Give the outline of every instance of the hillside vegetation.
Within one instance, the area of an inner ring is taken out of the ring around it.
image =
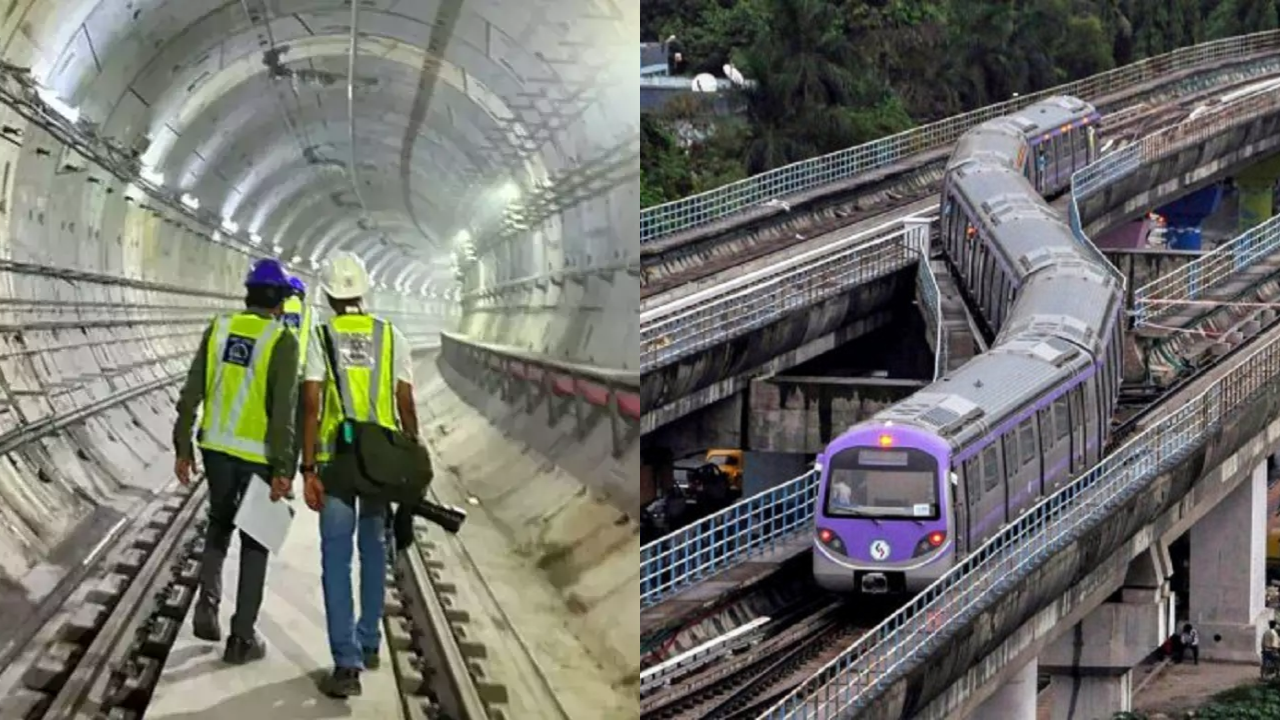
[[[1023,93],[1051,87],[1183,46],[1277,27],[1277,0],[642,0],[642,41],[659,41],[676,34],[688,63],[687,74],[710,72],[722,77],[722,65],[731,62],[758,85],[744,94],[745,116],[711,120],[690,103],[675,103],[660,114],[642,116],[643,204],[647,206],[676,199],[782,165],[857,144]],[[697,131],[705,140],[686,149],[679,146],[674,130],[677,120]]]

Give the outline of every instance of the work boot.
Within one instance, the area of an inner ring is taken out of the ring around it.
[[[232,664],[238,665],[262,659],[266,653],[265,645],[259,637],[247,639],[232,635],[227,638],[226,649],[223,656],[223,661]]]
[[[358,670],[354,668],[348,668],[338,667],[329,675],[323,678],[319,684],[320,691],[331,698],[345,699],[349,697],[362,695],[362,690]]]
[[[198,602],[194,605],[192,621],[193,633],[198,639],[211,642],[221,642],[221,632],[217,608],[207,603]]]
[[[378,650],[365,648],[363,651],[363,658],[364,668],[370,671],[377,670],[380,666],[380,656]]]

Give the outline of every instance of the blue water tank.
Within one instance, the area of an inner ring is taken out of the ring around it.
[[[1201,228],[1197,225],[1184,227],[1169,227],[1166,231],[1166,237],[1168,238],[1167,247],[1172,250],[1198,251],[1202,250],[1202,235]]]

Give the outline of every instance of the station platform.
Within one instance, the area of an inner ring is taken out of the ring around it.
[[[234,598],[239,562],[239,538],[234,539],[225,564],[221,616],[224,639],[222,643],[203,642],[192,635],[190,612],[170,654],[146,714],[147,720],[247,720],[272,717],[282,720],[358,717],[392,720],[405,717],[384,639],[381,669],[362,673],[363,695],[345,701],[328,698],[319,692],[316,682],[333,668],[328,646],[321,583],[318,515],[305,507],[300,496],[294,501],[299,513],[289,531],[282,555],[271,558],[258,631],[268,647],[266,658],[240,666],[226,664],[221,659],[235,604]],[[353,562],[353,583],[358,564]]]
[[[689,618],[700,610],[717,604],[724,598],[762,580],[780,570],[782,566],[810,550],[812,543],[812,533],[807,531],[797,533],[766,550],[688,587],[641,611],[641,632],[642,636]]]

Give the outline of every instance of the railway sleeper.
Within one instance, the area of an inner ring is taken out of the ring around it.
[[[506,720],[508,715],[503,707],[510,699],[505,685],[490,681],[484,661],[488,656],[488,650],[484,645],[471,639],[469,629],[471,613],[457,607],[457,585],[445,577],[446,564],[437,556],[437,547],[420,532],[416,545],[427,573],[431,588],[416,589],[407,586],[412,584],[407,573],[395,572],[392,577],[399,591],[400,598],[414,598],[414,602],[421,602],[421,598],[416,598],[417,592],[435,592],[454,641],[466,664],[466,671],[471,677],[478,695],[486,708],[489,720]],[[405,693],[429,697],[430,704],[424,706],[425,717],[445,719],[449,717],[439,703],[439,698],[432,688],[438,677],[445,670],[436,667],[428,660],[423,648],[428,641],[423,634],[433,631],[428,628],[420,628],[401,603],[397,623],[414,648],[406,653],[409,675],[401,674],[403,684],[408,676],[418,685]]]
[[[147,616],[136,629],[132,641],[124,648],[106,680],[98,700],[98,718],[142,718],[162,674],[167,657],[179,635],[186,616],[194,600],[194,585],[195,573],[191,572],[192,562],[197,560],[202,549],[207,522],[202,518],[193,525],[190,538],[176,542],[177,551],[153,582],[157,587],[148,605]],[[161,531],[152,546],[158,545]]]

